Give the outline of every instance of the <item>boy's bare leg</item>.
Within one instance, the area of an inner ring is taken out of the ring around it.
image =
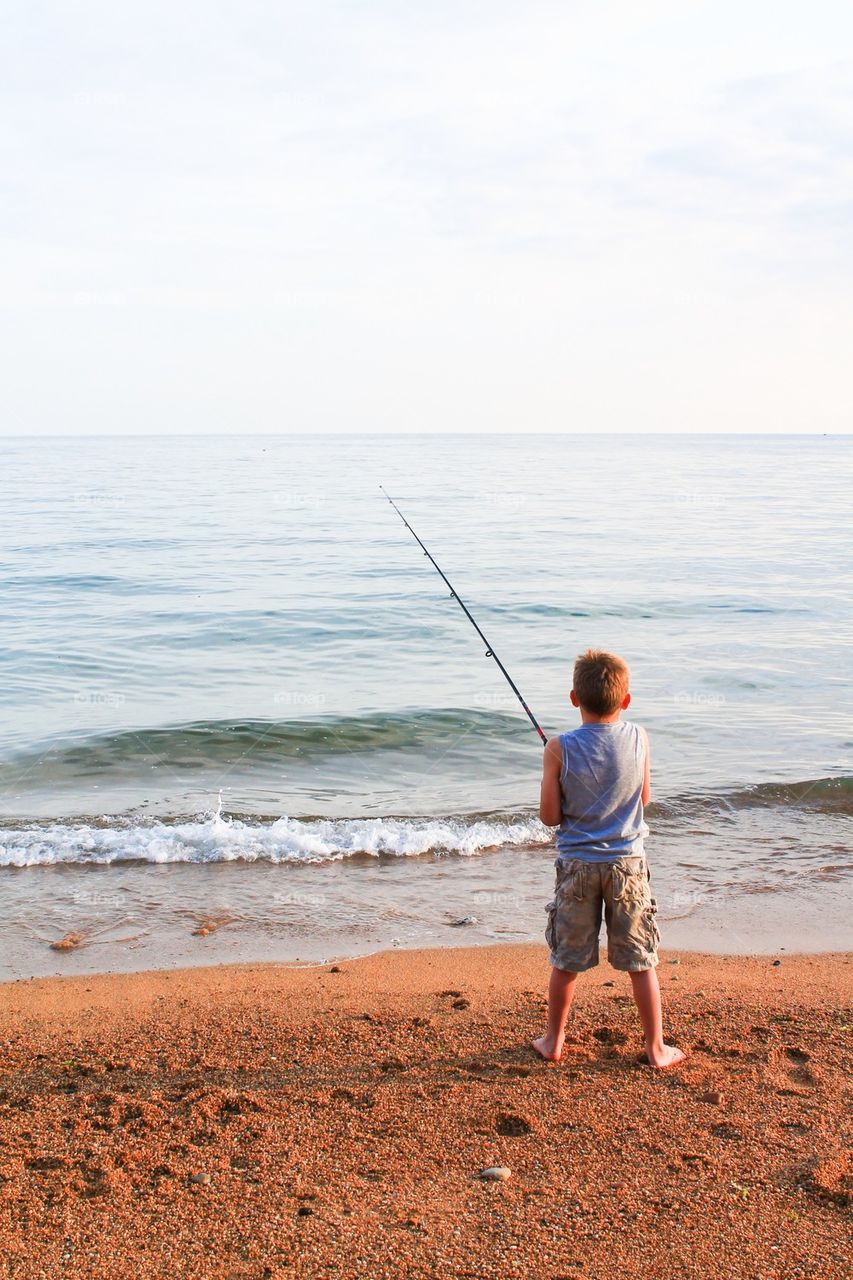
[[[560,1059],[563,1050],[566,1019],[574,996],[575,986],[578,974],[552,967],[548,993],[548,1028],[544,1035],[531,1041],[531,1047],[545,1059],[556,1061]]]
[[[630,973],[634,998],[644,1030],[647,1057],[650,1064],[656,1068],[672,1066],[686,1056],[681,1049],[665,1044],[663,1038],[661,1000],[656,968],[652,968],[644,971]]]

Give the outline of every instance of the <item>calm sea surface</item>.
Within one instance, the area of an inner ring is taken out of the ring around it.
[[[632,717],[651,734],[653,799],[647,848],[665,947],[737,952],[849,948],[853,810],[850,550],[853,437],[507,437],[287,437],[0,440],[0,663],[0,978],[263,958],[314,961],[385,947],[541,939],[553,876],[552,834],[536,821],[541,750],[535,733],[462,612],[378,489],[383,483],[452,580],[549,735],[578,722],[568,700],[573,656],[590,645],[617,650],[632,666]],[[80,944],[63,952],[49,946],[70,933]]]

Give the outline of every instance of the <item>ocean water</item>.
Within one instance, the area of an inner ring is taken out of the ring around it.
[[[175,437],[0,440],[0,664],[0,880],[3,917],[0,978],[266,958],[314,962],[385,947],[541,939],[553,877],[553,835],[536,820],[541,743],[473,628],[378,488],[384,485],[453,582],[549,735],[578,722],[568,700],[573,656],[590,645],[617,650],[632,666],[632,717],[650,731],[653,793],[647,847],[664,946],[744,953],[849,948],[853,850],[850,545],[853,442],[850,437],[558,437],[529,434],[506,437]],[[49,945],[71,933],[80,943],[60,952]]]

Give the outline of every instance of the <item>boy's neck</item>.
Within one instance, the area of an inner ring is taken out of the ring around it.
[[[587,711],[583,707],[579,707],[583,724],[606,724],[618,722],[621,717],[621,708],[614,713],[608,716],[597,716]]]

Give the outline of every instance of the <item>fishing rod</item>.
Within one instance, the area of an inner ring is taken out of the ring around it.
[[[456,600],[486,646],[485,656],[494,660],[516,696],[530,721],[543,743],[547,743],[548,739],[533,714],[517,686],[500,660],[468,608],[458,595],[448,578],[424,544],[409,524],[396,504],[385,491],[384,487],[380,485],[380,490],[400,517],[403,523],[420,546],[450,590],[451,598]]]

